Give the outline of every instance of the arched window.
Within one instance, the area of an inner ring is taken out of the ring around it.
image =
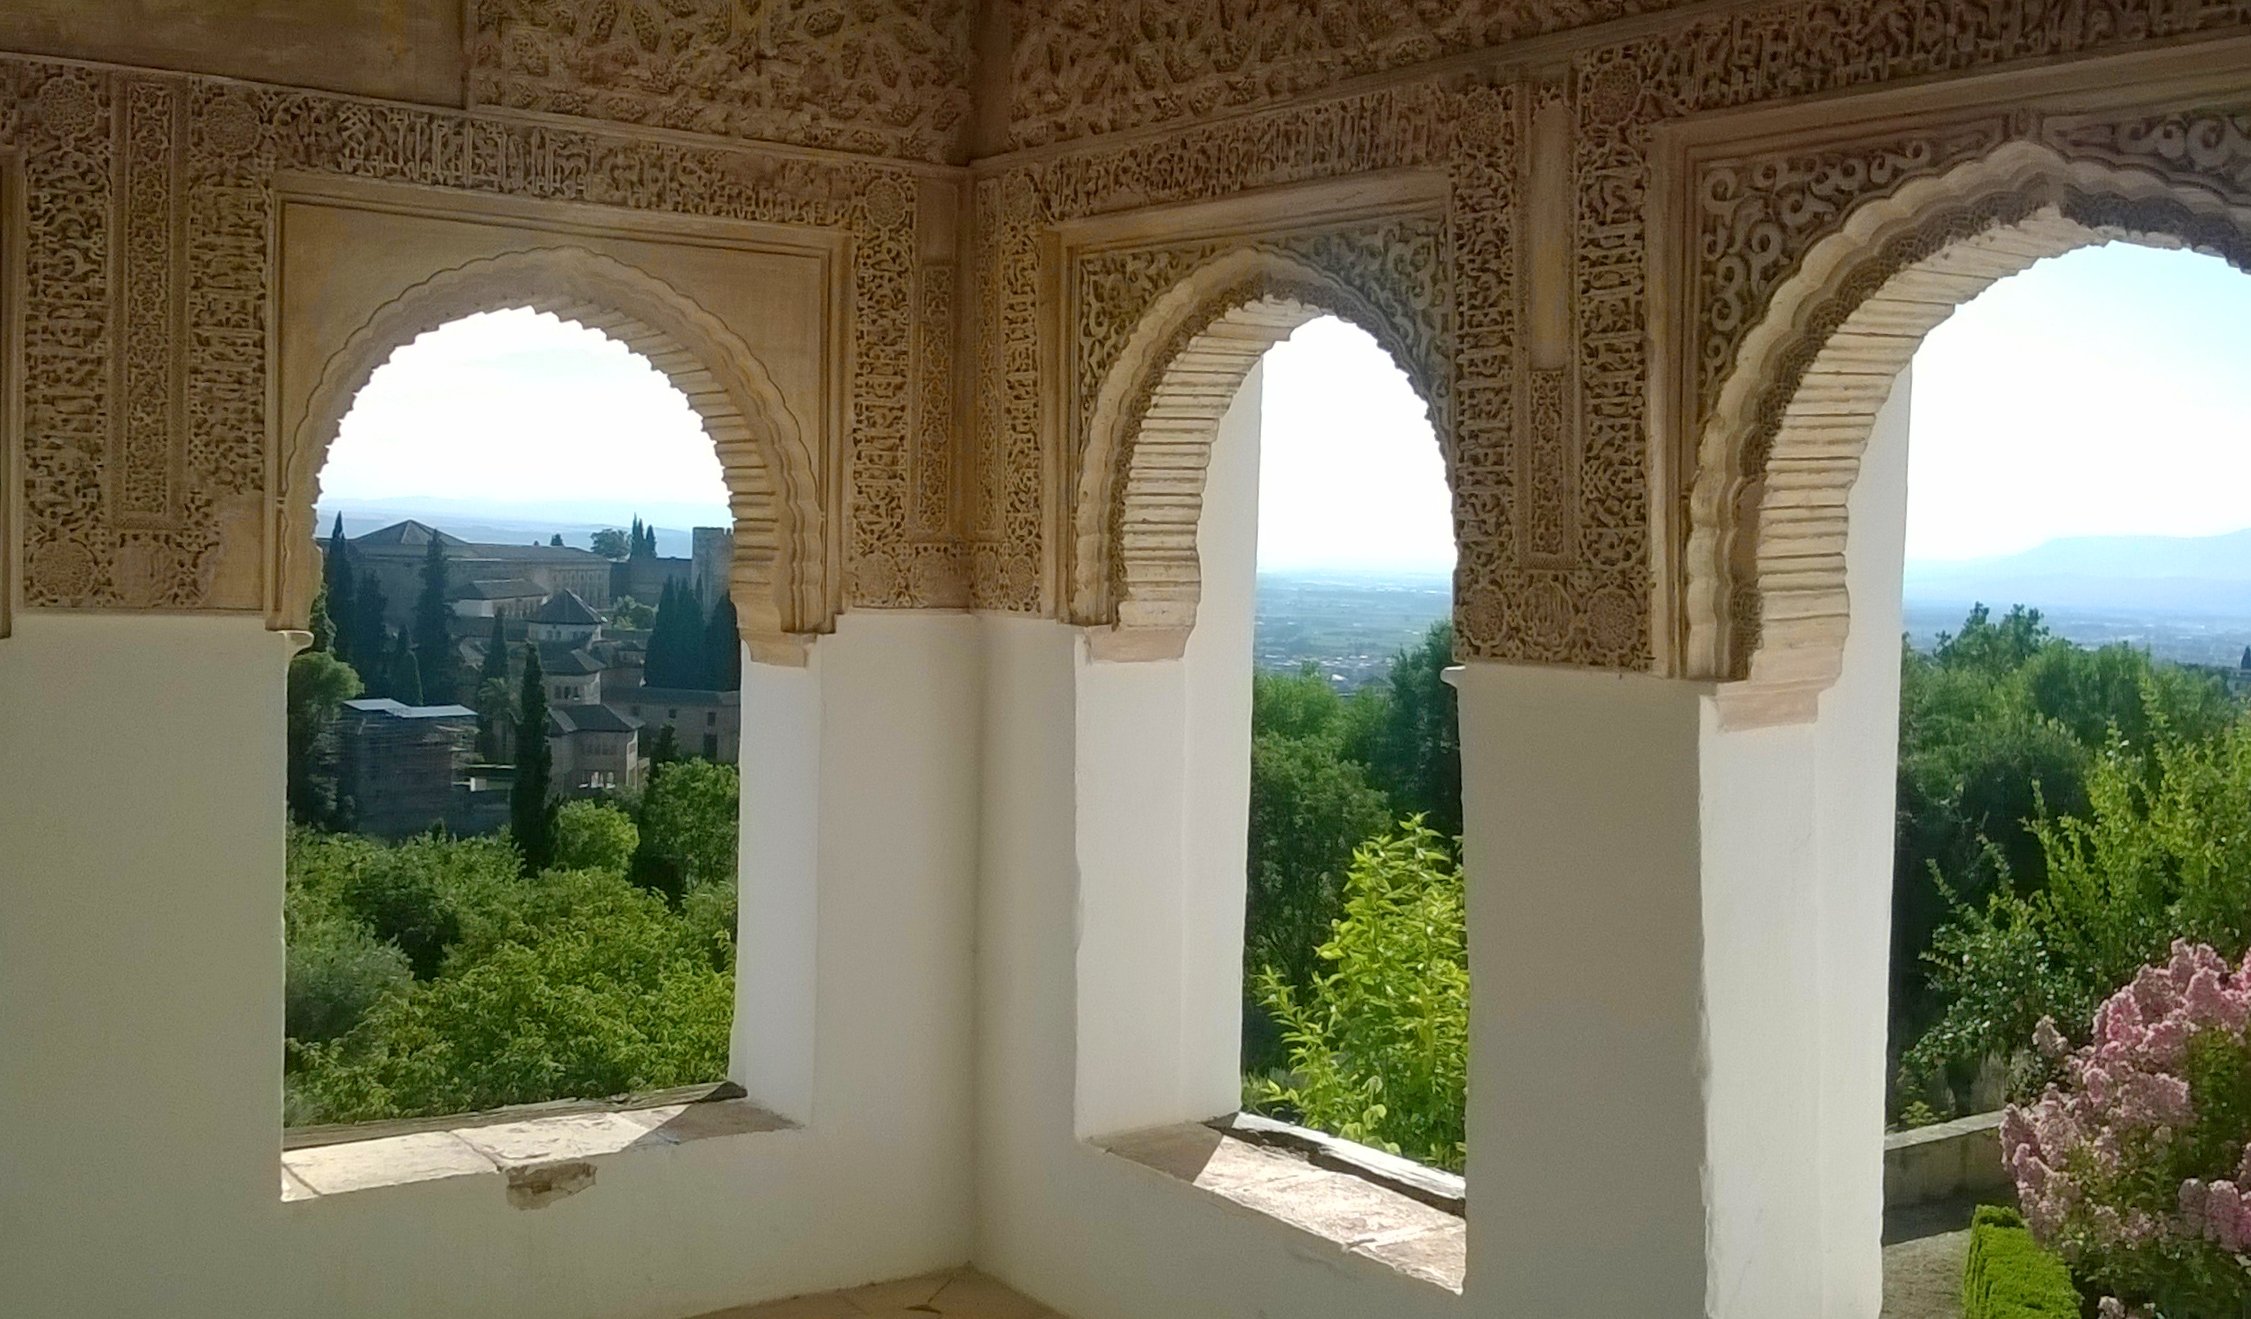
[[[713,435],[672,372],[701,373],[679,359],[652,360],[597,326],[522,307],[458,317],[399,346],[355,394],[320,470],[320,586],[310,609],[311,646],[292,661],[289,688],[287,1119],[293,1127],[418,1119],[558,1100],[652,1093],[729,1081],[733,1028],[743,647],[731,588],[737,523]],[[700,717],[655,720],[637,712],[660,707]]]

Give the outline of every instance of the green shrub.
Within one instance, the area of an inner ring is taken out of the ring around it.
[[[553,867],[560,869],[593,869],[624,874],[639,842],[639,832],[630,815],[612,806],[583,799],[561,803],[556,815],[556,853]]]
[[[2017,1210],[1987,1205],[1975,1211],[1963,1282],[1963,1319],[2076,1319],[2081,1313],[2081,1301],[2064,1260],[2037,1245]]]
[[[1302,996],[1271,967],[1259,974],[1258,987],[1290,1050],[1286,1080],[1253,1077],[1249,1090],[1254,1105],[1333,1134],[1442,1168],[1460,1169],[1464,1158],[1468,982],[1462,877],[1448,844],[1416,818],[1358,849],[1345,881],[1343,912],[1318,954],[1324,970]]]

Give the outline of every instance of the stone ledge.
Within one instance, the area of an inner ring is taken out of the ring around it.
[[[497,1118],[442,1130],[409,1132],[286,1150],[282,1153],[281,1198],[286,1202],[310,1201],[356,1191],[488,1175],[506,1188],[510,1202],[521,1208],[537,1208],[592,1186],[602,1160],[637,1149],[674,1146],[697,1140],[794,1129],[795,1125],[744,1100],[729,1099],[594,1112],[567,1113],[516,1120]]]
[[[2002,1162],[1999,1132],[2001,1113],[1991,1112],[1885,1135],[1883,1164],[1884,1204],[1889,1209],[1973,1195],[2002,1203],[2015,1203],[2015,1184]]]
[[[1466,1264],[1466,1220],[1357,1170],[1347,1170],[1285,1143],[1256,1144],[1205,1123],[1187,1123],[1127,1134],[1093,1143],[1095,1147],[1330,1243],[1345,1253],[1378,1262],[1405,1276],[1460,1294]]]

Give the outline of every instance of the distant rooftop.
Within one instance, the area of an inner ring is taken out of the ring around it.
[[[708,704],[724,705],[740,703],[739,691],[661,688],[645,686],[620,692],[611,698],[613,702],[693,705]]]
[[[565,733],[582,732],[630,732],[642,727],[642,721],[606,706],[598,705],[551,706],[548,711],[551,731]]]
[[[551,595],[530,620],[542,624],[569,625],[600,625],[603,619],[574,592],[567,589]]]
[[[477,719],[476,711],[458,704],[446,704],[409,706],[391,698],[362,698],[343,701],[345,708],[369,714],[379,714],[402,719]]]
[[[454,593],[454,599],[508,600],[534,598],[544,594],[541,588],[528,580],[520,577],[480,580],[467,583]]]

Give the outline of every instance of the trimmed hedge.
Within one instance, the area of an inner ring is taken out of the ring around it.
[[[2036,1244],[2017,1210],[1987,1205],[1975,1210],[1963,1284],[1963,1319],[2079,1319],[2082,1304],[2065,1262]]]

